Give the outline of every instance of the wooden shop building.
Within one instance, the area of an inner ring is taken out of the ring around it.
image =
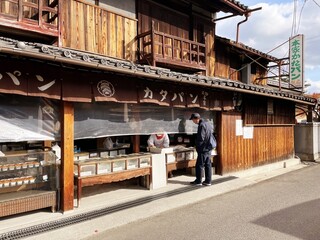
[[[218,143],[217,155],[214,159],[215,173],[222,175],[288,159],[294,157],[295,108],[306,108],[310,113],[316,104],[315,100],[289,88],[283,88],[278,75],[278,85],[274,86],[267,80],[269,63],[279,64],[281,60],[237,42],[215,35],[215,27],[219,22],[216,13],[222,11],[232,16],[247,16],[253,10],[234,0],[192,1],[171,0],[167,1],[131,0],[124,1],[108,0],[46,0],[2,0],[0,4],[0,143],[0,209],[8,209],[1,216],[47,207],[58,208],[65,212],[74,208],[74,191],[76,187],[79,201],[82,187],[96,184],[116,182],[139,177],[148,188],[156,188],[156,176],[182,168],[194,167],[196,156],[193,146],[197,127],[189,119],[191,113],[196,112],[213,124]],[[156,166],[155,155],[147,151],[146,141],[149,134],[164,130],[169,134],[173,152],[164,153],[163,166]]]

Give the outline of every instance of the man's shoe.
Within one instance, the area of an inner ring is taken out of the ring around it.
[[[205,182],[206,181],[202,182],[202,185],[207,186],[211,186],[211,183]]]
[[[200,186],[201,186],[201,182],[197,182],[196,180],[192,182],[190,182],[191,185]]]

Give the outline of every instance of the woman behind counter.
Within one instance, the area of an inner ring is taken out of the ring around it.
[[[170,143],[170,141],[167,133],[163,132],[162,133],[158,133],[150,135],[150,136],[147,142],[148,143],[148,147],[151,148],[155,147],[158,148],[168,148]],[[172,178],[173,176],[173,174],[171,170],[168,174],[168,178]]]
[[[164,133],[158,133],[150,135],[150,136],[147,142],[148,143],[148,147],[153,148],[151,147],[161,148],[165,148],[169,147],[170,141],[167,133],[163,132]]]

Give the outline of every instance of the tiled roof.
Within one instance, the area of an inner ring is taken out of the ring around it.
[[[277,58],[250,47],[242,43],[238,42],[238,43],[230,39],[219,36],[216,36],[216,39],[224,43],[232,46],[239,49],[246,51],[246,52],[254,54],[262,57],[272,62],[274,62],[278,60]]]
[[[188,84],[197,85],[217,89],[246,93],[290,100],[290,101],[299,102],[303,104],[314,105],[316,104],[316,99],[305,96],[277,90],[271,89],[265,86],[253,85],[221,78],[190,74],[186,74],[169,70],[169,69],[137,64],[128,61],[85,52],[65,48],[61,48],[49,45],[41,44],[37,43],[23,42],[11,39],[0,37],[0,54],[16,55],[38,59],[41,59],[45,61],[58,62],[89,68],[93,70],[108,71],[134,76],[165,81],[171,81]]]
[[[248,6],[247,6],[243,4],[238,1],[234,0],[225,0],[231,3],[236,5],[242,9],[246,11],[247,9],[248,11]]]

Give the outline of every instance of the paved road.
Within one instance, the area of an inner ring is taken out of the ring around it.
[[[320,240],[320,164],[315,164],[308,167],[280,176],[237,191],[232,192],[209,199],[203,201],[196,204],[163,213],[157,216],[103,232],[98,233],[89,239],[113,240],[136,239],[150,240],[159,239],[174,240],[187,239],[249,240],[292,240],[296,239],[311,240]]]

